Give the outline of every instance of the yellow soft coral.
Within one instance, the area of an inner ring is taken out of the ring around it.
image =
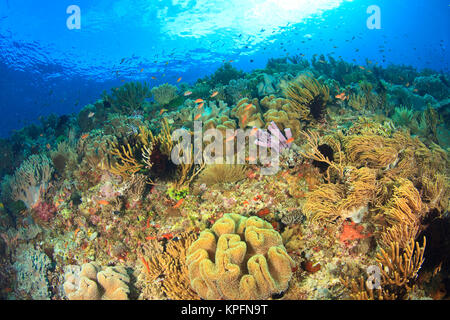
[[[259,104],[256,98],[250,101],[247,97],[239,101],[232,111],[232,115],[239,119],[239,127],[243,129],[248,128],[256,127],[261,128],[264,126],[264,122],[261,116]]]
[[[109,267],[103,268],[95,263],[87,263],[82,266],[79,276],[79,283],[73,274],[68,275],[64,284],[64,290],[69,300],[128,300],[130,277],[127,274],[126,268],[120,267]]]
[[[188,251],[187,262],[191,284],[192,288],[204,299],[267,299],[273,294],[282,292],[287,289],[295,263],[289,256],[284,248],[280,234],[267,222],[257,217],[246,218],[237,214],[226,214],[216,222],[211,230],[207,229],[201,233],[199,239],[192,244]]]

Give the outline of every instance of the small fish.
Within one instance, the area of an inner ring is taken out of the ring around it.
[[[250,135],[250,136],[254,136],[257,132],[259,129],[256,127],[255,127],[251,130]]]
[[[151,79],[156,80],[157,78],[153,76],[152,75]]]
[[[250,162],[254,162],[256,159],[256,157],[250,157],[250,156],[245,159],[245,160]]]
[[[245,110],[249,110],[253,105],[251,103],[249,104],[245,107]]]
[[[245,124],[247,119],[247,115],[244,115],[242,119],[242,124]]]
[[[361,70],[365,70],[366,69],[362,66],[358,66]]]
[[[289,144],[292,143],[294,140],[294,138],[292,137],[285,142]]]
[[[343,101],[346,99],[345,92],[343,92],[340,94],[335,96],[335,98],[339,99]]]
[[[161,115],[168,110],[166,109],[161,109],[159,115]]]
[[[226,143],[227,142],[234,140],[234,139],[236,135],[236,133],[226,139]]]
[[[107,205],[110,203],[108,201],[104,200],[99,200],[97,203],[101,205]]]
[[[270,209],[266,208],[264,208],[260,210],[256,213],[258,215],[256,216],[262,217],[268,215],[270,213]]]
[[[144,68],[143,68],[140,70],[141,74],[144,70]]]
[[[0,209],[4,209],[4,204],[2,203],[0,203]]]
[[[177,79],[177,83],[181,81],[182,79],[182,77],[180,77]]]
[[[50,144],[47,143],[46,146],[46,147],[49,151],[51,148]]]
[[[174,209],[179,208],[184,201],[184,198],[180,199],[173,207]]]
[[[199,114],[197,114],[194,118],[194,120],[198,120],[202,115],[201,113]]]
[[[204,105],[203,101],[202,103],[199,104],[198,109],[201,109]]]
[[[88,118],[92,118],[95,114],[94,112],[91,112],[88,114]]]
[[[184,94],[184,96],[188,96],[192,94],[192,91],[186,91]]]
[[[163,234],[161,237],[167,240],[169,240],[173,238],[173,234],[169,233],[165,233],[167,234]]]
[[[218,95],[219,92],[218,91],[214,91],[216,92],[212,93],[210,97],[212,98]]]
[[[89,133],[85,133],[87,134],[83,134],[81,137],[82,140],[86,139],[89,135]]]
[[[148,236],[144,239],[149,240],[155,240],[156,238],[156,236]]]
[[[204,100],[199,98],[200,99],[197,99],[193,102],[197,103],[201,103],[205,101]]]

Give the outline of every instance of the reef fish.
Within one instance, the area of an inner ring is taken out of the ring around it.
[[[176,209],[177,208],[179,208],[184,201],[184,199],[181,199],[172,207]]]

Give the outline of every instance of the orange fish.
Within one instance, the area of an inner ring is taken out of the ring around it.
[[[234,140],[236,134],[233,134],[233,135],[227,138],[226,141],[227,142]]]
[[[259,128],[255,127],[251,130],[250,135],[251,136],[253,136],[257,133],[258,129]]]
[[[246,161],[252,162],[256,160],[256,157],[250,157],[250,156],[246,158]]]
[[[234,60],[229,60],[229,64],[230,63],[234,62]]]
[[[245,123],[247,119],[247,115],[244,115],[242,119],[242,124],[246,124]]]
[[[144,239],[149,240],[155,240],[156,238],[156,236],[148,236]]]
[[[287,144],[288,142],[288,144],[293,142],[294,140],[294,138],[292,137],[286,141]]]
[[[181,206],[181,205],[184,201],[184,199],[180,199],[173,207],[175,209]]]
[[[343,101],[346,99],[345,92],[343,92],[340,94],[335,96],[335,98],[339,99]]]
[[[166,111],[168,110],[166,109],[161,109],[160,113],[158,114],[161,115]]]
[[[156,80],[157,78],[153,76],[152,75],[151,79]]]
[[[198,120],[202,115],[201,113],[199,114],[197,114],[194,118],[194,120]]]
[[[184,96],[188,96],[192,94],[192,91],[186,91],[184,94]]]
[[[104,200],[99,200],[97,203],[101,205],[107,205],[110,203],[108,201]]]
[[[205,100],[198,98],[200,99],[198,99],[193,102],[197,103],[201,103]]]
[[[177,79],[177,83],[181,81],[182,79],[182,77],[180,77]]]
[[[212,94],[210,97],[212,98],[216,96],[218,96],[216,95],[220,92],[216,91],[213,93]]]
[[[201,109],[204,105],[203,101],[200,105],[199,103],[198,109]]]
[[[51,148],[50,144],[47,144],[46,147],[49,151]]]
[[[140,70],[141,74],[144,70],[144,68],[143,68]]]
[[[357,66],[362,70],[365,70],[365,68],[361,66]]]
[[[271,211],[267,208],[264,208],[260,210],[257,213],[257,214],[260,218],[261,217],[268,215],[270,212]]]
[[[245,110],[249,110],[253,105],[252,104],[248,104],[245,108]]]
[[[76,237],[78,233],[80,230],[81,229],[77,228],[74,233],[74,237]]]
[[[163,234],[162,237],[163,238],[167,240],[169,240],[173,238],[173,235],[170,233],[165,233],[167,234]]]

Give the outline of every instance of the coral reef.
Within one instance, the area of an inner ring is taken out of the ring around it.
[[[291,269],[294,265],[293,261],[287,254],[282,244],[281,236],[274,230],[270,224],[256,217],[246,218],[236,214],[227,214],[213,225],[211,230],[206,230],[201,233],[199,238],[189,248],[186,259],[188,266],[189,276],[193,289],[202,297],[206,299],[267,299],[273,294],[282,292],[287,289],[292,273]],[[248,274],[244,273],[248,269]]]
[[[0,141],[0,173],[2,178],[0,212],[0,297],[7,299],[313,299],[448,299],[450,270],[448,254],[450,176],[449,157],[449,99],[448,75],[430,70],[419,71],[411,67],[390,65],[385,67],[368,60],[362,66],[319,53],[308,60],[301,54],[269,59],[265,68],[243,73],[227,62],[214,73],[194,83],[170,83],[175,77],[167,76],[168,83],[152,88],[145,82],[127,82],[71,115],[50,115]],[[185,149],[174,138],[174,131],[183,128],[195,139],[194,121],[202,124],[202,133],[217,128],[224,136],[223,145],[239,140],[225,135],[227,129],[246,129],[258,151],[255,156],[239,145],[233,145],[235,153],[245,157],[244,164],[210,164],[205,161],[175,163],[173,155],[206,160],[208,141],[202,141],[202,149],[191,146]],[[276,165],[264,163],[263,155],[278,156]],[[379,269],[378,287],[374,277]]]

